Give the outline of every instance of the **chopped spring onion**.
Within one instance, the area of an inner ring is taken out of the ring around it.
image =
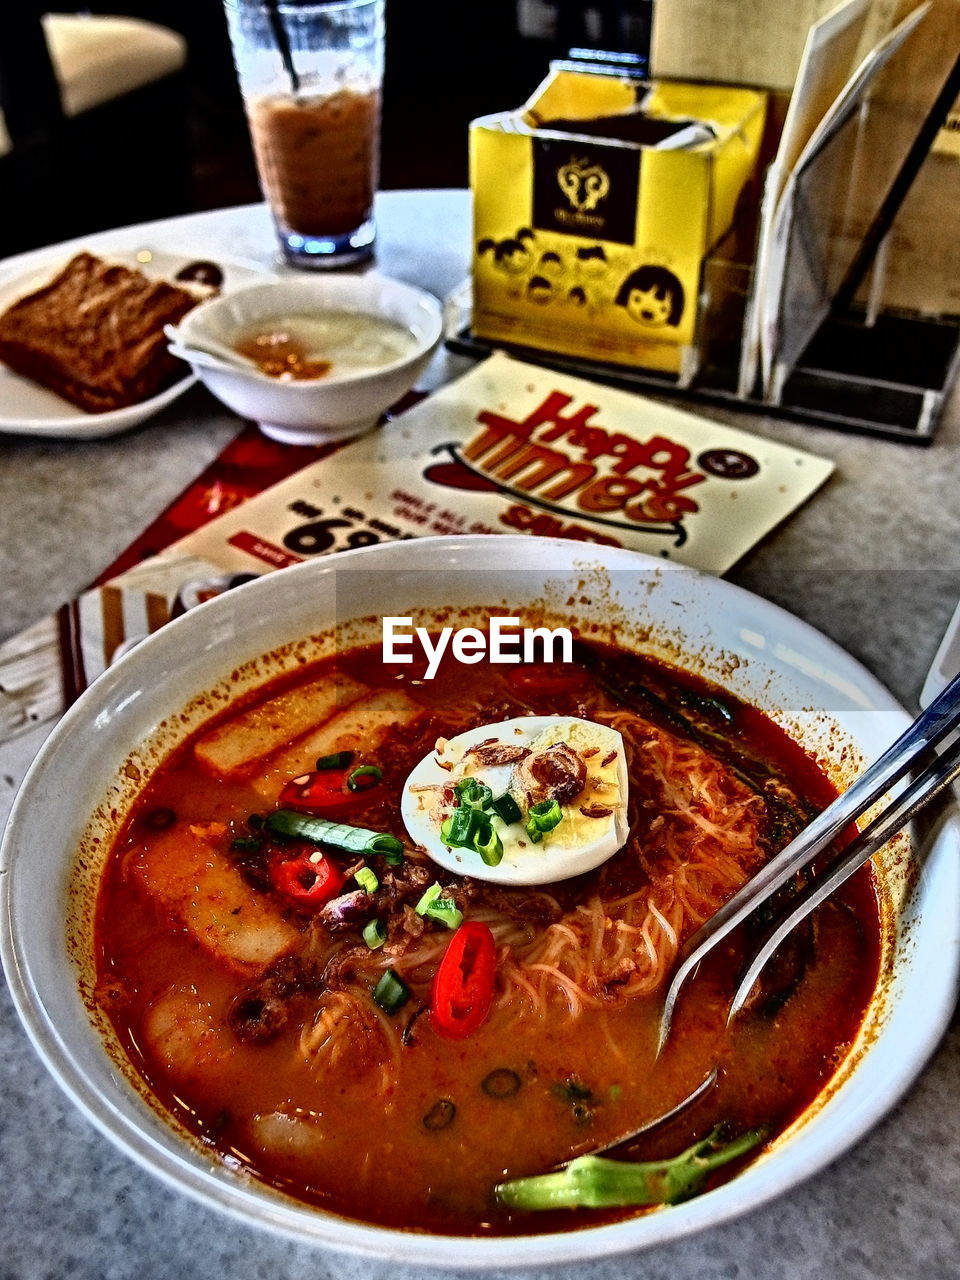
[[[315,770],[320,771],[345,768],[352,762],[354,754],[352,751],[341,751],[323,756],[317,759],[315,763]]]
[[[381,854],[389,865],[399,865],[403,858],[403,844],[393,835],[338,823],[323,818],[280,808],[269,815],[264,824],[267,829],[276,834],[297,837],[321,844],[325,844],[357,854]]]
[[[406,984],[393,970],[388,968],[383,973],[372,993],[374,1000],[382,1010],[388,1014],[394,1014],[403,1006],[410,997],[411,993],[409,988]]]
[[[475,849],[475,837],[480,828],[490,822],[479,810],[462,806],[453,810],[441,825],[440,835],[444,843],[453,848],[460,847],[470,849]]]
[[[549,831],[556,827],[562,819],[563,815],[559,802],[554,799],[539,802],[531,806],[528,817],[535,822],[538,829],[543,832]]]
[[[253,853],[257,852],[262,848],[263,842],[262,838],[255,836],[246,837],[240,836],[235,838],[231,841],[230,848],[230,852],[248,852]]]
[[[730,1142],[722,1141],[722,1126],[718,1126],[706,1137],[671,1159],[634,1163],[587,1155],[574,1159],[559,1172],[516,1179],[499,1184],[495,1189],[496,1198],[509,1207],[526,1210],[623,1207],[673,1203],[698,1194],[712,1171],[742,1156],[763,1141],[766,1135],[762,1129],[749,1130]]]
[[[570,1102],[581,1101],[592,1101],[595,1095],[591,1088],[575,1076],[570,1075],[564,1081],[555,1083],[551,1088],[551,1092],[557,1097],[564,1101]]]
[[[473,777],[465,777],[455,785],[454,791],[461,806],[483,811],[489,807],[493,797],[490,787],[486,784]]]
[[[355,873],[354,879],[367,893],[372,894],[379,888],[379,881],[373,870],[369,866],[365,866]]]
[[[595,1117],[594,1101],[595,1097],[593,1090],[574,1076],[570,1076],[565,1081],[555,1083],[550,1090],[557,1098],[569,1105],[571,1118],[577,1126],[591,1125]]]
[[[451,929],[457,929],[462,922],[464,916],[452,899],[442,897],[442,889],[439,883],[435,882],[424,893],[414,909],[418,915],[438,921]]]
[[[423,894],[414,909],[417,914],[424,915],[430,907],[440,898],[442,891],[442,887],[438,882],[434,882]]]
[[[362,765],[353,770],[347,778],[347,788],[353,792],[362,792],[370,789],[382,779],[382,770],[376,765]]]
[[[556,798],[539,802],[530,807],[525,828],[527,834],[533,843],[539,843],[544,833],[551,831],[559,824],[563,817],[561,808]]]
[[[441,898],[428,910],[424,914],[428,917],[441,923],[451,930],[458,929],[463,920],[463,913],[455,904],[452,899]]]
[[[485,865],[492,866],[498,865],[503,859],[503,845],[499,836],[493,827],[492,823],[488,821],[485,827],[478,832],[475,839],[475,847]]]
[[[384,923],[381,919],[377,918],[368,922],[362,932],[363,939],[369,949],[375,950],[382,946],[386,940],[387,930]]]
[[[494,829],[490,817],[475,808],[462,806],[456,809],[441,823],[440,836],[444,843],[452,848],[465,848],[479,853],[485,865],[496,865],[502,860],[503,852],[502,842]]]
[[[520,808],[513,796],[506,792],[490,801],[489,809],[506,824],[511,824],[520,820],[522,815]]]

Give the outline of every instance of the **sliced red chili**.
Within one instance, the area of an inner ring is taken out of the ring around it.
[[[310,772],[286,783],[280,794],[279,801],[280,807],[302,810],[325,816],[342,815],[368,807],[371,802],[370,794],[378,785],[379,779],[359,789],[348,786],[350,777],[358,771],[354,767],[331,769]]]
[[[533,663],[512,667],[507,674],[507,681],[516,692],[523,694],[548,694],[560,692],[583,684],[588,677],[584,668],[575,663]]]
[[[459,1039],[468,1036],[480,1026],[488,1015],[493,998],[496,968],[496,944],[490,928],[481,922],[466,922],[454,932],[435,976],[431,1004],[431,1019],[437,1031],[450,1038]]]
[[[268,869],[269,879],[275,890],[300,909],[315,910],[339,894],[345,883],[345,877],[337,866],[327,857],[320,855],[314,845],[307,845],[292,853],[289,847],[271,859]]]

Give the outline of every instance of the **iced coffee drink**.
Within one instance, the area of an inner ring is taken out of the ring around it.
[[[261,186],[275,224],[286,263],[307,269],[346,266],[371,256],[375,238],[373,202],[378,176],[381,85],[384,61],[384,0],[224,0],[236,66],[247,112]]]
[[[329,95],[298,98],[276,95],[255,99],[248,106],[252,139],[264,193],[282,230],[313,238],[336,237],[355,231],[370,219],[378,161],[380,100],[377,92],[360,92],[345,88]]]

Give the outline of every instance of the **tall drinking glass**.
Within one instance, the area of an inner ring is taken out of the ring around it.
[[[293,0],[224,0],[235,62],[249,122],[261,186],[276,225],[283,254],[291,265],[315,269],[344,266],[371,257],[375,236],[373,201],[379,166],[380,105],[384,51],[384,0],[331,0],[304,4]]]

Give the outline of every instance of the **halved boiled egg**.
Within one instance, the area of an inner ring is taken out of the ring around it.
[[[628,774],[622,735],[608,726],[574,717],[530,716],[478,727],[437,743],[436,749],[413,769],[404,786],[400,809],[409,835],[438,864],[455,873],[502,884],[531,885],[566,879],[598,867],[625,844],[628,834]]]

